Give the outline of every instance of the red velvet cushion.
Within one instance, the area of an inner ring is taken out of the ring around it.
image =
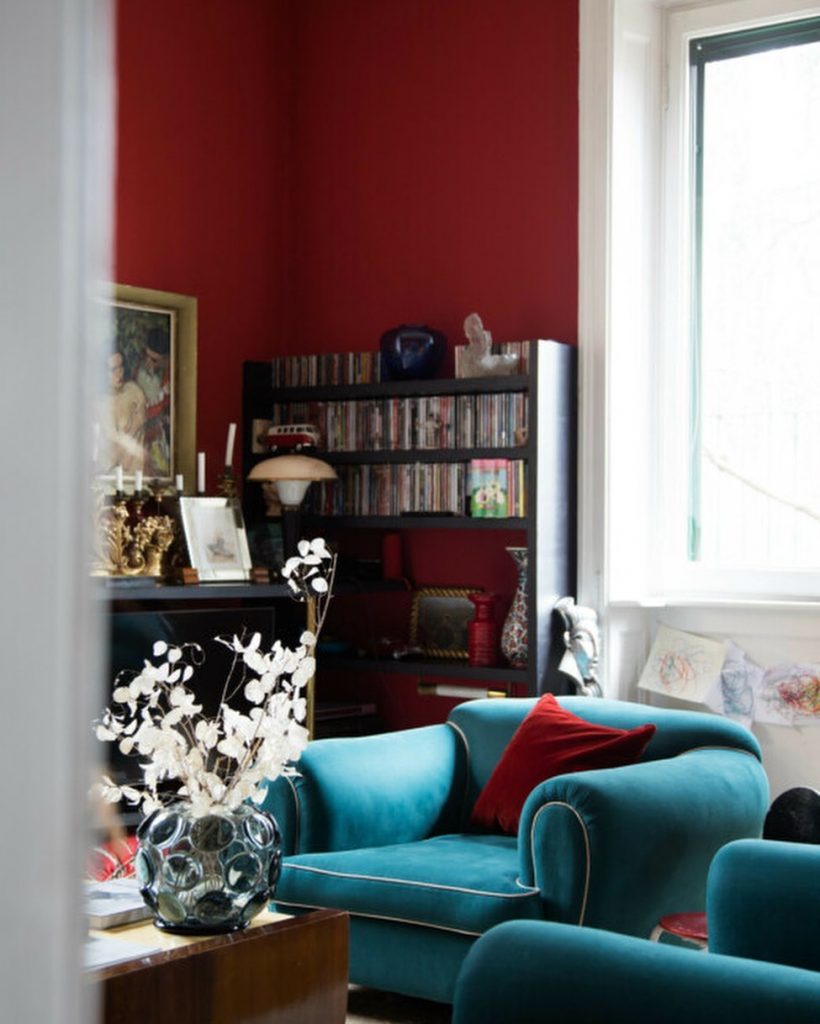
[[[528,795],[537,784],[558,775],[593,769],[610,768],[634,763],[640,758],[657,728],[651,723],[629,730],[604,726],[587,722],[560,706],[551,693],[541,698],[516,731],[479,796],[471,816],[471,823],[480,828],[516,835],[521,811]]]

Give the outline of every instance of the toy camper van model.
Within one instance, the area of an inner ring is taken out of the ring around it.
[[[272,452],[279,453],[289,451],[302,451],[306,449],[314,449],[319,445],[321,438],[319,430],[314,424],[285,424],[271,426],[268,431],[267,438],[268,449]]]

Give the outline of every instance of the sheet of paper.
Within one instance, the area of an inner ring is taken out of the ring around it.
[[[745,652],[730,639],[726,644],[727,651],[725,660],[719,677],[707,693],[705,702],[712,710],[738,721],[749,727],[755,718],[757,697],[764,670],[748,658]]]
[[[639,688],[656,692],[675,699],[704,704],[709,691],[719,679],[727,651],[724,642],[710,639],[671,628],[661,624],[638,683]]]
[[[820,725],[820,665],[813,663],[791,663],[774,666],[762,673],[755,705],[755,720],[763,723],[793,726]]]

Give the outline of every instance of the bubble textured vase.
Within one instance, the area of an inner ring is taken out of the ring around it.
[[[281,867],[281,838],[275,820],[265,812],[246,804],[234,810],[216,809],[205,815],[194,816],[190,804],[179,802],[156,812],[142,822],[137,831],[138,847],[135,866],[144,900],[155,914],[155,925],[162,930],[185,934],[213,934],[241,930],[272,900]]]

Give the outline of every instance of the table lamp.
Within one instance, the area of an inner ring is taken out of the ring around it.
[[[299,508],[311,483],[316,481],[337,479],[337,474],[333,467],[321,460],[310,456],[295,454],[285,454],[261,461],[253,467],[247,477],[248,481],[271,482],[275,485],[283,510],[283,531],[284,553],[286,558],[294,556],[297,552],[297,547],[299,528]]]

